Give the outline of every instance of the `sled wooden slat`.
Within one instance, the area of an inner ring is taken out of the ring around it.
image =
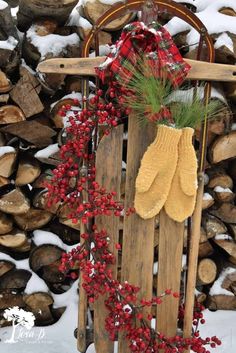
[[[140,288],[138,295],[139,298],[151,299],[152,295],[153,274],[154,236],[154,218],[149,220],[142,220],[137,214],[133,214],[128,217],[124,217],[123,243],[122,246],[122,259],[121,276],[122,282],[127,281]],[[129,116],[128,131],[128,143],[127,162],[125,194],[125,208],[132,206],[134,201],[135,189],[135,181],[142,157],[147,148],[153,140],[156,130],[151,126],[145,127],[145,133],[143,133],[143,128],[140,124],[135,116],[131,115]],[[119,339],[119,353],[125,353],[129,352],[127,341],[121,336]]]
[[[181,273],[182,265],[183,244],[184,234],[184,223],[179,223],[174,221],[168,217],[164,210],[161,210],[160,214],[159,233],[158,260],[157,295],[161,295],[166,289],[170,289],[174,292],[179,292],[180,290]],[[171,295],[164,298],[162,304],[157,306],[157,327],[157,331],[161,332],[170,337],[176,336],[179,300]]]
[[[96,180],[100,185],[105,187],[108,190],[117,191],[117,199],[119,199],[120,193],[121,176],[122,156],[123,134],[123,125],[121,125],[112,130],[108,136],[104,136],[100,142],[96,155]],[[110,340],[106,330],[105,329],[105,319],[108,313],[104,303],[104,296],[101,296],[94,304],[94,340],[96,353],[113,353],[114,343]],[[118,241],[119,237],[119,224],[120,222],[119,217],[112,216],[108,217],[104,216],[100,216],[96,218],[96,224],[99,229],[106,229],[110,240],[110,251],[118,258],[117,251],[115,245]],[[113,279],[117,278],[117,266],[112,265],[111,267],[113,274]]]
[[[92,57],[87,58],[61,58],[49,59],[44,61],[39,64],[37,69],[42,72],[47,73],[53,73],[73,75],[90,76],[96,76],[94,68],[98,66],[104,62],[105,57]],[[236,82],[236,70],[235,65],[221,64],[215,63],[215,64],[202,61],[199,61],[185,58],[184,60],[191,65],[191,69],[188,74],[186,79],[193,80],[221,81]]]
[[[78,316],[78,320],[79,326],[78,324],[77,339],[77,347],[78,351],[82,353],[86,352],[87,346],[86,337],[87,317],[87,296],[85,291],[82,286],[83,285],[83,281],[82,276],[80,276],[79,281],[79,295]],[[81,233],[85,232],[84,225],[81,225]],[[84,241],[82,238],[80,244],[82,245]]]

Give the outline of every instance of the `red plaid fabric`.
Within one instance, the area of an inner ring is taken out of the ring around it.
[[[175,88],[179,86],[184,80],[187,74],[190,69],[190,65],[185,62],[180,54],[178,49],[175,45],[168,31],[162,26],[156,22],[152,22],[152,27],[148,27],[142,22],[134,22],[125,26],[119,41],[112,48],[111,52],[103,64],[96,68],[96,72],[101,80],[104,81],[107,76],[113,79],[122,81],[124,85],[132,78],[132,72],[128,69],[130,66],[135,66],[142,56],[155,63],[155,67],[158,67],[157,76],[161,76],[163,72]]]

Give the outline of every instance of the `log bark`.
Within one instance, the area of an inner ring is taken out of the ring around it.
[[[213,239],[215,244],[216,244],[228,254],[232,258],[236,261],[236,243],[234,241],[224,240],[223,239],[221,240]]]
[[[53,323],[54,322],[54,318],[53,317],[50,309],[54,301],[51,295],[47,293],[43,292],[38,292],[27,295],[24,295],[23,298],[24,303],[25,303],[27,308],[35,315],[37,325],[43,324],[44,325],[49,325]]]
[[[208,309],[213,311],[220,310],[236,310],[236,298],[235,296],[219,295],[215,295],[213,296],[209,296],[207,300],[207,305]]]
[[[199,250],[198,257],[200,258],[204,258],[213,254],[214,252],[214,250],[212,246],[209,241],[205,241],[205,242],[199,244]]]
[[[203,217],[203,224],[205,231],[206,229],[206,234],[208,239],[213,237],[218,234],[222,234],[227,233],[227,228],[223,222],[217,218],[209,214]]]
[[[8,272],[1,277],[0,285],[0,289],[9,289],[13,290],[22,291],[24,290],[31,276],[31,274],[29,271],[21,269],[15,269]]]
[[[216,210],[212,210],[209,212],[213,215],[214,215],[224,222],[229,223],[236,223],[236,206],[232,204],[228,203],[224,203]]]
[[[25,214],[14,215],[14,219],[16,223],[20,228],[21,229],[27,231],[38,229],[42,227],[48,223],[51,219],[53,216],[53,214],[47,211],[38,209],[30,208],[29,208]]]
[[[9,307],[18,306],[21,308],[23,308],[25,307],[25,303],[24,303],[22,294],[19,293],[15,294],[10,293],[4,290],[0,295],[0,310],[3,310],[9,308]]]
[[[215,187],[219,186],[223,188],[227,188],[232,189],[233,187],[233,181],[231,177],[223,171],[218,171],[212,170],[214,171],[208,171],[208,174],[210,178],[209,182],[207,186],[214,189]]]
[[[0,276],[4,275],[6,273],[11,270],[15,268],[15,264],[13,262],[5,260],[0,260]]]
[[[13,223],[12,218],[11,218],[7,215],[2,212],[0,212],[0,235],[3,235],[10,232],[13,228]]]
[[[25,31],[32,23],[34,19],[49,18],[53,19],[62,25],[66,22],[73,8],[77,5],[78,1],[76,0],[59,0],[55,2],[54,0],[19,0],[19,11],[17,15],[18,27],[21,31]]]
[[[31,252],[29,258],[29,263],[32,270],[37,273],[40,270],[45,266],[51,265],[61,258],[63,251],[64,253],[63,249],[62,249],[57,246],[50,244],[46,244],[35,247]]]

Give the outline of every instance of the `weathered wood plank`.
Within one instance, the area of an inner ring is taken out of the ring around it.
[[[180,292],[180,284],[182,264],[183,243],[184,237],[184,222],[180,223],[174,221],[168,217],[164,210],[161,210],[160,215],[160,223],[158,255],[158,266],[157,289],[157,294],[159,295],[163,293],[166,289],[170,289],[174,292]],[[163,303],[157,306],[157,330],[171,337],[176,335],[179,300],[172,296],[168,296],[163,299]]]
[[[100,142],[96,155],[96,181],[103,186],[109,191],[117,191],[117,198],[119,200],[121,179],[122,155],[123,131],[123,125],[121,125],[111,131],[108,136],[104,136]],[[108,312],[104,304],[105,297],[101,296],[94,304],[94,340],[96,353],[113,353],[114,343],[109,338],[104,326],[106,317]],[[100,216],[96,218],[96,223],[99,229],[106,229],[110,239],[110,251],[118,258],[117,250],[115,246],[118,242],[119,234],[119,225],[120,221],[118,217],[112,216],[108,217],[104,216]],[[112,264],[111,268],[113,272],[113,278],[117,278],[117,266]]]
[[[126,281],[139,287],[140,287],[139,298],[145,298],[150,299],[152,296],[153,259],[154,229],[154,219],[146,220],[141,219],[136,213],[132,215],[124,218],[123,247],[122,252],[122,281]],[[144,130],[135,116],[131,115],[129,118],[128,135],[128,151],[127,160],[126,183],[125,207],[133,206],[135,191],[135,180],[140,165],[140,161],[146,149],[150,144],[153,141],[156,130],[151,124]],[[127,341],[121,336],[119,339],[119,353],[127,353],[128,351]]]
[[[105,57],[96,57],[92,58],[67,58],[65,59],[61,58],[49,59],[42,62],[38,65],[37,70],[46,73],[60,73],[72,75],[76,74],[85,76],[88,75],[94,76],[96,75],[94,67],[98,66],[104,62]],[[236,70],[234,65],[209,63],[207,62],[194,60],[185,58],[184,60],[191,65],[191,69],[187,75],[187,79],[192,80],[222,81],[232,82],[236,82]]]

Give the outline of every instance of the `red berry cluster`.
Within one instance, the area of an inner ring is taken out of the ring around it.
[[[139,288],[126,282],[122,283],[113,279],[111,265],[115,263],[115,257],[109,249],[109,235],[106,230],[99,230],[95,224],[91,225],[94,218],[99,215],[109,215],[122,216],[124,211],[123,205],[115,199],[116,193],[112,191],[108,192],[96,182],[95,177],[96,172],[95,161],[96,140],[100,126],[105,127],[103,131],[106,135],[112,127],[116,126],[122,116],[121,110],[115,107],[112,102],[107,103],[101,102],[102,93],[101,89],[87,104],[88,108],[73,113],[69,119],[70,125],[67,129],[67,142],[61,147],[60,154],[63,162],[53,171],[53,177],[47,185],[49,197],[48,203],[61,202],[67,205],[69,210],[68,218],[74,223],[80,220],[87,225],[87,231],[80,236],[84,241],[70,252],[63,254],[60,268],[61,272],[68,272],[73,279],[77,278],[79,269],[83,280],[83,287],[87,294],[89,302],[93,303],[100,295],[106,295],[105,303],[108,313],[105,323],[105,327],[111,339],[115,340],[119,332],[123,332],[128,341],[130,352],[151,353],[162,351],[166,353],[181,353],[190,346],[193,351],[199,353],[209,353],[205,347],[209,345],[213,348],[221,343],[216,337],[203,339],[199,337],[198,322],[205,323],[202,314],[202,307],[197,306],[194,315],[194,328],[192,337],[187,339],[177,336],[170,338],[152,328],[150,322],[153,318],[151,311],[152,306],[160,305],[165,296],[170,295],[179,298],[178,293],[172,293],[171,289],[167,289],[161,296],[150,299],[138,299]],[[62,110],[61,115],[65,116],[71,108],[68,104]],[[184,308],[180,307],[179,321],[184,316]],[[126,215],[135,212],[133,208],[126,209]],[[110,93],[111,99],[115,93],[111,86]],[[121,250],[121,245],[116,243],[116,249]]]

